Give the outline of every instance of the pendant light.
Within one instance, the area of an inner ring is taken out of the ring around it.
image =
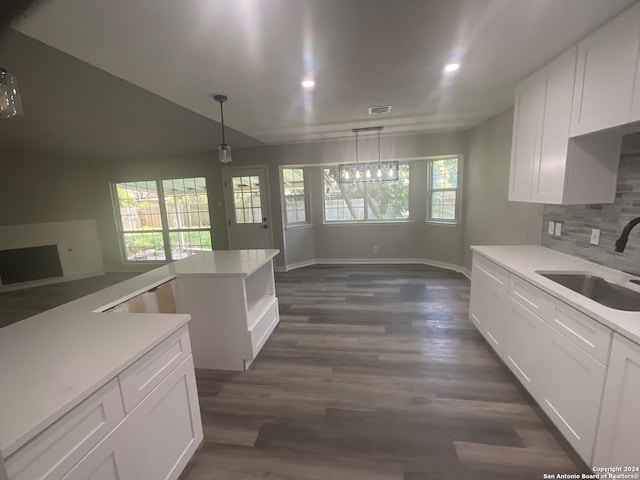
[[[223,103],[228,100],[228,97],[224,95],[216,95],[213,97],[216,102],[220,103],[221,119],[222,141],[218,148],[218,157],[220,162],[224,164],[231,163],[232,159],[231,154],[231,148],[225,141],[224,115],[223,114]]]
[[[5,69],[0,67],[0,119],[5,119],[18,116],[22,116],[22,102],[19,92],[16,78]]]

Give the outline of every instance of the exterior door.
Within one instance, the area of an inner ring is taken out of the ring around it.
[[[265,167],[244,168],[226,168],[223,174],[224,178],[226,211],[228,222],[228,232],[230,248],[235,250],[246,249],[259,249],[272,248],[271,222],[269,218],[269,211],[267,175]]]

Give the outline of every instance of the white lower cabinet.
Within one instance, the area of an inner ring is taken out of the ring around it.
[[[587,464],[617,466],[635,464],[640,456],[640,347],[620,337],[614,344],[610,364],[609,360],[612,332],[606,327],[486,258],[474,255],[471,287],[470,318],[492,347],[501,353],[502,359]],[[609,363],[606,391],[603,404],[602,399],[607,369]],[[597,433],[599,437],[595,460],[593,455]],[[504,291],[503,286],[508,284],[508,292]]]
[[[509,297],[509,312],[505,327],[504,355],[503,357],[506,364],[534,398],[538,398],[541,372],[540,355],[544,339],[544,331],[545,325],[542,319],[513,299]]]
[[[507,301],[507,293],[490,284],[484,283],[479,283],[473,287],[475,292],[471,294],[470,313],[472,319],[479,329],[482,334],[498,355],[502,356],[502,345],[505,325],[504,320]]]
[[[73,468],[62,480],[133,480],[142,478],[137,471],[135,454],[136,446],[128,430],[128,422],[123,421]]]
[[[504,334],[507,305],[508,271],[481,258],[474,257],[472,272],[472,283],[469,312],[469,316],[483,336],[497,353],[502,356],[502,346]]]
[[[577,452],[587,463],[591,461],[605,377],[606,367],[551,326],[545,325],[544,346],[542,350],[542,366],[540,390],[540,403],[543,409]]]
[[[169,480],[177,479],[200,443],[203,437],[194,373],[193,359],[190,355],[126,417],[136,446],[136,453],[140,479]]]
[[[600,467],[638,466],[638,462],[640,458],[640,346],[615,333],[613,341],[608,373],[603,398],[597,439],[593,464]]]
[[[6,468],[9,480],[176,480],[199,445],[203,437],[194,368],[189,339],[188,328],[184,326],[140,358],[111,381],[6,459]]]

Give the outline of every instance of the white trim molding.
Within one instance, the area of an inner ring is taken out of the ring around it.
[[[454,264],[440,261],[423,258],[332,258],[326,258],[322,259],[313,259],[275,267],[276,272],[286,272],[296,269],[314,265],[345,265],[349,264],[353,265],[400,264],[421,264],[441,268],[458,272],[470,279],[470,273],[468,269]]]

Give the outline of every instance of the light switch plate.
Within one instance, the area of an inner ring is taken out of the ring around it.
[[[600,234],[600,230],[595,228],[591,230],[591,236],[590,243],[594,245],[599,245]]]
[[[555,236],[561,236],[562,232],[562,223],[556,222],[555,225]]]
[[[549,221],[548,226],[548,234],[553,235],[554,235],[555,227],[555,222],[553,221]]]

